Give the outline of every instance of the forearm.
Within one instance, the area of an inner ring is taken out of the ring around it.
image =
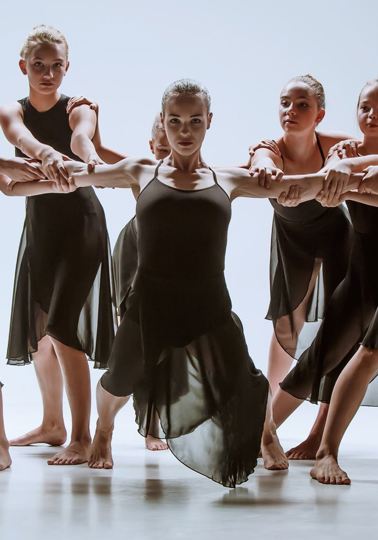
[[[0,189],[3,194],[7,196],[29,196],[38,195],[56,192],[56,183],[52,181],[41,181],[19,182],[12,182],[11,179],[3,175],[0,175]]]
[[[37,159],[41,161],[50,153],[55,151],[51,146],[41,143],[36,139],[32,136],[30,137],[26,135],[21,135],[17,140],[16,145],[26,156]]]
[[[125,171],[125,159],[115,164],[107,165],[96,165],[94,171],[89,174],[86,167],[79,172],[74,172],[72,176],[75,186],[80,187],[96,186],[97,187],[117,187],[124,188],[131,187],[131,180]]]
[[[378,207],[378,195],[354,192],[347,192],[344,200],[348,200],[357,202],[371,206],[373,206]]]
[[[91,159],[98,154],[93,143],[87,134],[81,133],[73,133],[71,141],[71,149],[74,154],[80,158],[86,163]]]
[[[352,173],[356,173],[363,172],[367,167],[371,166],[378,165],[378,154],[372,154],[370,155],[362,156],[353,158],[349,158],[342,160],[344,164],[351,168],[350,169]]]
[[[113,164],[118,162],[121,160],[126,158],[127,156],[108,148],[101,145],[95,147],[98,155],[102,161],[109,164]]]

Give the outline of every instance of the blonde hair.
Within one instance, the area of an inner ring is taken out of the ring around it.
[[[20,52],[20,55],[23,60],[26,60],[36,46],[46,44],[63,44],[65,48],[66,56],[66,60],[68,57],[68,44],[66,39],[63,33],[51,26],[45,25],[39,25],[34,27],[27,37]]]
[[[294,77],[288,81],[289,83],[296,81],[301,82],[307,85],[313,92],[318,103],[319,108],[325,109],[325,93],[323,85],[314,77],[310,74],[305,74],[307,75],[302,75]]]
[[[181,79],[174,82],[168,86],[164,92],[162,99],[162,111],[164,114],[166,104],[169,98],[173,95],[201,95],[204,97],[208,111],[210,111],[211,102],[211,98],[209,93],[207,89],[197,81],[190,79]]]

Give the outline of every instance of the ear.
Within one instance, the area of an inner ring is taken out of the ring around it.
[[[325,115],[325,109],[320,109],[316,118],[316,125],[318,125],[323,119]]]
[[[65,74],[66,74],[70,66],[70,62],[68,61],[67,61],[65,70]]]
[[[152,153],[154,154],[153,141],[151,138],[149,141],[149,146]]]
[[[26,61],[24,59],[20,59],[19,61],[19,65],[20,69],[24,75],[27,75],[26,65]]]
[[[213,116],[213,113],[209,112],[207,116],[207,129],[209,129],[210,128]]]

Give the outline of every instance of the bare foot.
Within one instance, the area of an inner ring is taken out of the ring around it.
[[[155,451],[159,451],[166,450],[169,448],[168,447],[167,443],[163,440],[154,437],[148,434],[145,440],[145,445],[148,450]]]
[[[64,426],[55,427],[47,428],[42,425],[37,428],[17,438],[13,439],[9,441],[10,446],[28,446],[34,444],[39,444],[43,443],[52,446],[60,446],[64,444],[66,440],[66,430]]]
[[[61,451],[56,454],[46,462],[50,465],[76,465],[86,463],[88,460],[89,451],[90,447],[90,440],[86,442],[76,441],[71,442],[68,446]]]
[[[315,460],[317,452],[319,448],[321,440],[317,437],[309,436],[305,441],[287,451],[286,454],[289,460]]]
[[[346,472],[341,469],[338,464],[337,460],[332,455],[326,455],[321,458],[317,459],[314,466],[310,472],[311,477],[319,482],[324,484],[345,485],[349,485],[351,482]]]
[[[113,428],[109,430],[100,430],[97,424],[95,436],[93,442],[91,446],[90,453],[88,461],[88,465],[90,468],[101,469],[113,469],[113,463],[111,443],[112,438]]]
[[[264,431],[262,440],[261,449],[262,459],[263,457],[264,468],[271,470],[284,470],[288,469],[289,463],[287,458],[280,443],[274,428],[265,433]]]
[[[2,471],[10,467],[10,466],[12,462],[9,452],[9,444],[6,440],[5,442],[0,442],[0,471]]]

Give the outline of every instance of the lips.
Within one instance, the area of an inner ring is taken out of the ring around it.
[[[190,141],[180,141],[177,143],[181,146],[186,146],[184,147],[191,146],[193,143]]]

